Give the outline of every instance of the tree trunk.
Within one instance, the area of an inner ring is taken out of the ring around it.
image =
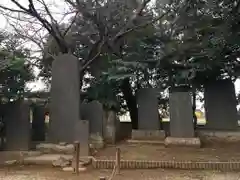
[[[132,129],[138,129],[138,111],[136,99],[136,96],[133,94],[131,85],[128,78],[126,79],[124,79],[121,86],[121,90],[124,96],[124,98],[126,101],[126,102],[129,112],[132,124]]]
[[[194,127],[195,130],[197,126],[197,117],[195,113],[196,109],[196,91],[194,88],[192,92],[193,98],[193,106],[192,104],[193,113]]]

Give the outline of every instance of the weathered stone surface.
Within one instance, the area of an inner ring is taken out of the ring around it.
[[[93,101],[89,103],[85,103],[81,104],[81,119],[88,120],[89,122],[89,129],[91,134],[95,134],[99,136],[103,136],[103,109],[102,104],[97,101]]]
[[[31,137],[30,132],[30,107],[28,102],[21,100],[23,101],[18,101],[11,104],[11,111],[7,114],[6,125],[6,150],[10,150],[10,151],[14,150],[25,151],[29,149],[30,145],[30,141]]]
[[[25,156],[29,157],[34,156],[38,156],[42,154],[42,152],[38,151],[22,151],[20,152],[22,156],[27,157]]]
[[[79,60],[72,55],[64,54],[57,57],[57,59],[53,61],[52,70],[51,96],[50,116],[49,133],[49,138],[50,142],[64,142],[73,143],[75,135],[74,129],[77,122],[80,118],[80,94],[79,89],[80,85],[79,72]]]
[[[64,171],[67,172],[74,172],[74,168],[72,167],[65,167],[61,169]],[[79,172],[84,172],[88,169],[85,167],[80,167],[79,170]]]
[[[52,166],[53,165],[53,161],[56,161],[62,157],[67,160],[72,160],[73,156],[71,155],[55,154],[45,154],[38,156],[26,157],[24,158],[23,163],[27,165],[48,165]]]
[[[180,89],[176,88],[170,92],[169,103],[170,109],[170,136],[173,137],[178,137],[187,138],[194,137],[194,132],[193,117],[192,102],[191,97],[189,92],[185,91],[183,91],[179,92]]]
[[[135,140],[164,140],[165,138],[165,132],[161,130],[132,130],[132,139]]]
[[[89,121],[85,120],[80,120],[76,123],[75,130],[75,139],[73,140],[80,142],[80,156],[89,156],[89,138],[90,140],[89,135],[90,137],[89,128]]]
[[[138,112],[138,129],[147,130],[159,130],[160,128],[160,122],[158,109],[157,90],[152,88],[146,88],[138,90],[137,96]]]
[[[36,148],[37,150],[43,153],[49,153],[47,154],[54,153],[70,154],[73,154],[74,150],[74,148],[73,144],[68,144],[63,146],[63,145],[56,144],[46,143],[41,143],[36,146]]]
[[[72,159],[73,158],[68,158],[61,156],[57,159],[52,161],[52,165],[55,167],[66,167],[71,165]]]
[[[5,165],[15,165],[19,162],[16,160],[7,160],[9,161],[5,161]]]
[[[116,112],[112,111],[105,111],[104,114],[104,126],[103,124],[104,129],[103,134],[104,140],[108,143],[115,144],[117,140],[117,134],[120,128],[119,129],[120,125],[120,122],[116,115]]]
[[[91,134],[90,137],[90,147],[94,149],[99,149],[104,148],[104,141],[103,137],[97,134]]]
[[[69,143],[64,142],[60,142],[59,145],[61,146],[65,146]]]
[[[207,129],[224,130],[236,130],[238,126],[237,110],[236,108],[237,104],[235,90],[234,85],[231,80],[220,80],[218,81],[209,83],[205,85],[205,90],[204,94],[205,102],[205,109],[207,122],[205,126]]]
[[[204,130],[198,130],[197,133],[202,142],[206,142],[221,143],[239,143],[240,141],[240,132],[238,131],[222,131]]]
[[[39,106],[35,105],[33,108],[33,112],[32,129],[32,140],[35,141],[45,141],[45,110],[44,106]]]
[[[171,137],[167,137],[165,140],[165,146],[168,147],[182,147],[180,146],[187,147],[191,147],[200,148],[201,146],[201,142],[199,138],[181,138]]]

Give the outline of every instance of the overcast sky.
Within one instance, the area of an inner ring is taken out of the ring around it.
[[[60,20],[62,18],[61,13],[66,11],[66,6],[64,6],[63,0],[45,0],[46,3],[50,5],[50,7],[51,11],[56,13],[54,16],[55,18]],[[35,91],[43,90],[46,86],[44,84],[41,80],[37,80],[37,81],[29,83],[28,83],[27,87]],[[0,29],[4,30],[5,31],[11,31],[12,28],[11,27],[7,22],[4,16],[2,15],[0,15]],[[19,9],[10,1],[12,0],[1,0],[0,3],[0,5],[3,5],[7,7],[12,8]],[[28,7],[28,0],[19,0],[20,4],[25,5],[23,6]],[[40,69],[34,68],[34,71],[35,75],[38,75]],[[29,42],[29,47],[34,48],[34,44],[30,44]]]
[[[46,0],[44,1],[48,4],[54,5],[52,7],[51,5],[51,10],[55,12],[57,12],[57,14],[59,14],[57,18],[60,19],[61,17],[60,12],[62,12],[66,11],[66,6],[64,6],[63,0]],[[43,89],[45,87],[43,82],[40,80],[33,83],[29,83],[28,86],[30,88],[35,91]],[[0,29],[8,30],[9,29],[10,31],[10,26],[8,25],[6,20],[5,19],[1,14],[0,16]],[[1,0],[0,3],[2,5],[4,5],[10,8],[12,8],[16,6],[10,2],[12,1],[10,0]],[[237,80],[235,84],[236,93],[240,91],[240,80]],[[25,5],[27,8],[28,4],[28,0],[19,0],[20,3]],[[38,74],[39,71],[36,68],[35,70],[35,74]]]

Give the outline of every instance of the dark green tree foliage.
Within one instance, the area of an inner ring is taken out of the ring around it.
[[[19,45],[23,42],[15,36],[10,34],[3,34],[2,36],[2,40],[0,43],[0,52],[1,62],[4,61],[6,65],[2,67],[0,71],[0,76],[1,94],[0,92],[1,103],[5,103],[9,101],[10,99],[15,100],[19,99],[24,97],[24,93],[26,88],[26,82],[30,81],[34,79],[33,73],[31,67],[27,62],[27,57],[29,57],[29,50],[25,49]]]
[[[87,94],[86,98],[89,100],[96,99],[100,100],[106,108],[113,108],[124,111],[129,110],[132,121],[137,121],[136,93],[139,88],[148,87],[156,87],[161,90],[165,90],[170,87],[182,84],[188,85],[193,88],[193,97],[195,97],[197,91],[201,91],[204,84],[208,81],[224,78],[236,79],[239,75],[240,33],[240,0],[217,0],[213,1],[197,0],[172,0],[156,1],[156,4],[149,5],[150,0],[144,0],[140,1],[132,0],[125,1],[121,0],[94,1],[64,0],[77,12],[68,25],[57,24],[50,15],[50,23],[43,17],[38,15],[32,0],[29,0],[29,9],[18,6],[20,10],[39,20],[51,35],[47,44],[48,49],[46,52],[51,55],[43,60],[44,75],[50,77],[52,57],[60,52],[64,52],[72,53],[78,57],[81,63],[82,68],[80,71],[82,85],[89,85],[83,89]],[[159,93],[159,100],[161,108],[167,109],[167,97],[164,93]],[[91,75],[91,77],[84,76],[87,74]],[[16,0],[12,0],[16,5]]]

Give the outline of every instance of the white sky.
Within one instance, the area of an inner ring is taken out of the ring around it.
[[[44,1],[48,4],[54,4],[54,6],[52,10],[55,12],[66,12],[66,9],[62,0],[46,0]],[[45,88],[44,83],[40,80],[28,84],[28,87],[34,91],[36,91],[41,90]],[[10,29],[10,27],[5,19],[1,14],[0,16],[0,29],[2,29],[6,30]],[[7,7],[11,8],[15,7],[11,2],[10,0],[1,0],[0,4],[6,6],[7,4]],[[240,91],[240,80],[238,79],[235,83],[235,85],[236,93]],[[26,5],[26,7],[28,6],[27,2],[29,1],[27,0],[19,0],[19,2]],[[39,72],[39,70],[37,69],[35,69],[35,74],[38,74]],[[60,18],[62,17],[58,17],[58,19]]]
[[[64,12],[66,12],[66,9],[62,0],[45,0],[46,4],[50,4],[51,6],[51,11],[57,13],[53,16],[57,19],[62,19],[61,13]],[[27,84],[27,88],[31,89],[32,91],[36,91],[43,90],[46,88],[45,84],[40,79],[33,82],[31,82]],[[6,30],[10,30],[10,32],[12,28],[11,27],[8,23],[3,15],[0,15],[0,29]],[[12,2],[11,4],[11,0],[1,0],[0,5],[3,5],[7,7],[12,8],[18,9]],[[18,2],[26,7],[28,7],[28,0],[19,0]],[[34,74],[37,76],[39,72],[39,70],[38,68],[34,68]],[[34,49],[34,47],[36,47],[37,46],[29,42],[28,46]]]

